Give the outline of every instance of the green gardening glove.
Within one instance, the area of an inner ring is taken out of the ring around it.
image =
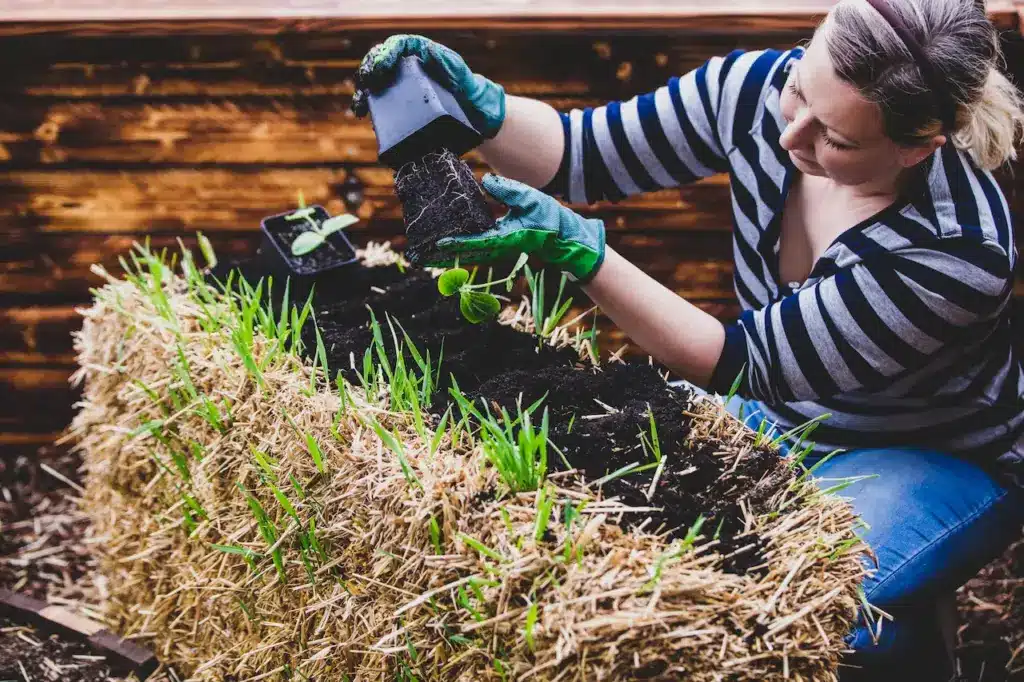
[[[391,36],[368,52],[356,73],[356,91],[352,106],[353,111],[360,117],[368,113],[368,94],[384,88],[392,82],[399,61],[406,56],[417,56],[423,63],[424,71],[442,87],[452,93],[471,123],[486,138],[494,138],[505,119],[505,92],[501,86],[471,71],[461,56],[449,48],[422,36],[400,34]]]
[[[516,257],[523,252],[534,255],[546,263],[560,268],[577,281],[586,282],[595,275],[603,261],[605,253],[605,229],[602,220],[584,218],[544,193],[520,182],[488,173],[483,179],[482,188],[494,198],[509,207],[509,212],[497,221],[492,229],[477,235],[444,238],[438,241],[437,250],[442,253],[441,262],[430,263],[437,267],[450,267],[457,257],[460,264],[480,264]]]

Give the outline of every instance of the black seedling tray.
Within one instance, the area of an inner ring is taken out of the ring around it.
[[[396,169],[405,163],[419,158],[429,153],[446,149],[459,156],[479,145],[483,140],[481,134],[473,127],[452,94],[440,86],[426,74],[418,57],[411,56],[401,60],[394,82],[387,89],[369,96],[369,108],[378,144],[379,161]]]
[[[291,244],[300,234],[309,230],[309,224],[305,219],[289,221],[286,217],[296,212],[294,210],[264,218],[261,223],[263,237],[261,249],[266,264],[273,272],[284,275],[311,276],[323,274],[340,268],[356,261],[356,252],[342,229],[328,236],[325,243],[311,252],[300,256],[294,256],[291,252]],[[321,206],[315,204],[313,218],[319,226],[330,217],[329,213]]]

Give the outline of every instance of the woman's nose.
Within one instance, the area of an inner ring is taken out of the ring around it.
[[[808,146],[811,140],[812,117],[808,111],[802,109],[796,113],[793,119],[787,124],[780,137],[780,144],[786,151],[791,151]]]

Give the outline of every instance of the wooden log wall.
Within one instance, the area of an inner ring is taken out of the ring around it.
[[[813,18],[794,16],[710,23],[628,22],[628,30],[609,24],[574,25],[571,21],[537,30],[494,22],[492,28],[391,25],[377,21],[265,26],[261,24],[146,24],[133,30],[122,25],[0,24],[0,401],[0,455],[49,444],[71,418],[74,395],[66,383],[74,363],[69,333],[80,324],[74,307],[88,302],[92,262],[116,269],[116,258],[136,240],[149,238],[160,247],[203,230],[226,257],[250,254],[258,242],[259,219],[293,206],[297,192],[337,213],[344,210],[339,187],[353,174],[366,188],[355,240],[392,239],[401,246],[401,218],[388,171],[376,165],[375,141],[370,126],[349,114],[353,70],[370,46],[399,29],[419,28],[460,52],[475,69],[504,84],[510,93],[540,98],[560,108],[591,106],[647,91],[715,56],[737,48],[789,47],[809,37]],[[607,220],[610,243],[672,288],[725,319],[737,314],[731,281],[730,204],[726,179],[718,176],[692,186],[580,210]],[[1022,63],[1019,32],[1007,37],[1010,64]],[[1017,28],[1014,13],[1000,18],[1005,29]],[[1003,178],[1018,209],[1013,177]]]

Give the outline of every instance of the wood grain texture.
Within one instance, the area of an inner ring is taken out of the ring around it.
[[[226,232],[258,229],[262,218],[295,207],[300,189],[307,201],[324,205],[332,214],[347,212],[340,190],[348,172],[335,169],[307,169],[255,167],[248,169],[227,168],[112,171],[95,170],[0,172],[0,233],[38,233],[42,232],[179,234],[197,231]],[[670,189],[631,198],[619,203],[575,207],[582,213],[603,218],[611,231],[656,232],[732,230],[727,177],[719,176],[679,189]],[[392,172],[384,168],[364,167],[352,171],[364,186],[365,201],[356,212],[362,220],[349,230],[363,239],[373,235],[397,235],[403,232],[400,204],[393,190]]]
[[[5,300],[13,306],[44,302],[59,303],[81,303],[89,301],[89,288],[100,284],[101,280],[89,270],[94,263],[101,265],[111,272],[119,272],[118,257],[128,253],[135,242],[145,240],[148,235],[50,235],[38,232],[9,236],[0,267],[0,300]],[[259,243],[258,232],[250,232],[211,236],[214,245],[223,258],[241,258],[253,254]],[[178,249],[177,236],[162,235],[150,238],[152,248]],[[180,238],[187,247],[195,249],[195,240],[193,235],[184,235]]]
[[[0,92],[37,96],[107,98],[234,96],[352,95],[352,74],[365,53],[389,34],[385,31],[349,31],[339,34],[284,34],[269,38],[248,35],[139,37],[131,35],[104,38],[74,37],[45,41],[35,37],[9,37],[0,42],[0,63],[19,64],[0,83]],[[714,35],[693,39],[662,28],[658,33],[608,35],[583,32],[552,36],[503,31],[431,31],[429,36],[457,50],[475,70],[501,82],[512,94],[610,97],[624,96],[694,68],[713,55],[723,55],[735,49],[789,48],[807,36],[799,31],[778,35]]]
[[[72,366],[75,361],[71,333],[81,328],[82,318],[73,305],[0,308],[0,366]]]
[[[209,3],[183,0],[94,2],[79,0],[8,0],[1,29],[15,35],[28,32],[109,34],[127,31],[138,33],[179,31],[266,32],[391,27],[400,29],[445,26],[479,26],[485,24],[541,30],[568,30],[600,27],[621,30],[682,25],[696,31],[763,31],[800,25],[809,30],[836,0],[789,0],[769,4],[763,0],[646,0],[625,6],[617,0],[471,0],[423,0],[412,5],[404,0],[381,0],[359,3],[338,3],[331,0],[312,0],[286,5],[271,1],[224,0]],[[1011,0],[989,0],[987,6],[994,21],[1007,28],[1017,27],[1018,17]]]
[[[5,589],[0,587],[0,615],[6,616],[19,623],[31,624],[47,635],[54,634],[77,641],[84,641],[98,654],[106,658],[105,662],[115,674],[122,675],[134,674],[141,680],[145,681],[159,665],[154,653],[129,640],[121,638],[106,629],[103,624],[56,605]]]
[[[0,433],[8,434],[13,442],[17,440],[16,434],[49,433],[63,429],[70,421],[73,411],[71,406],[79,393],[68,385],[68,380],[73,370],[69,367],[31,368],[0,367],[0,393],[8,406],[16,409],[0,411]]]

